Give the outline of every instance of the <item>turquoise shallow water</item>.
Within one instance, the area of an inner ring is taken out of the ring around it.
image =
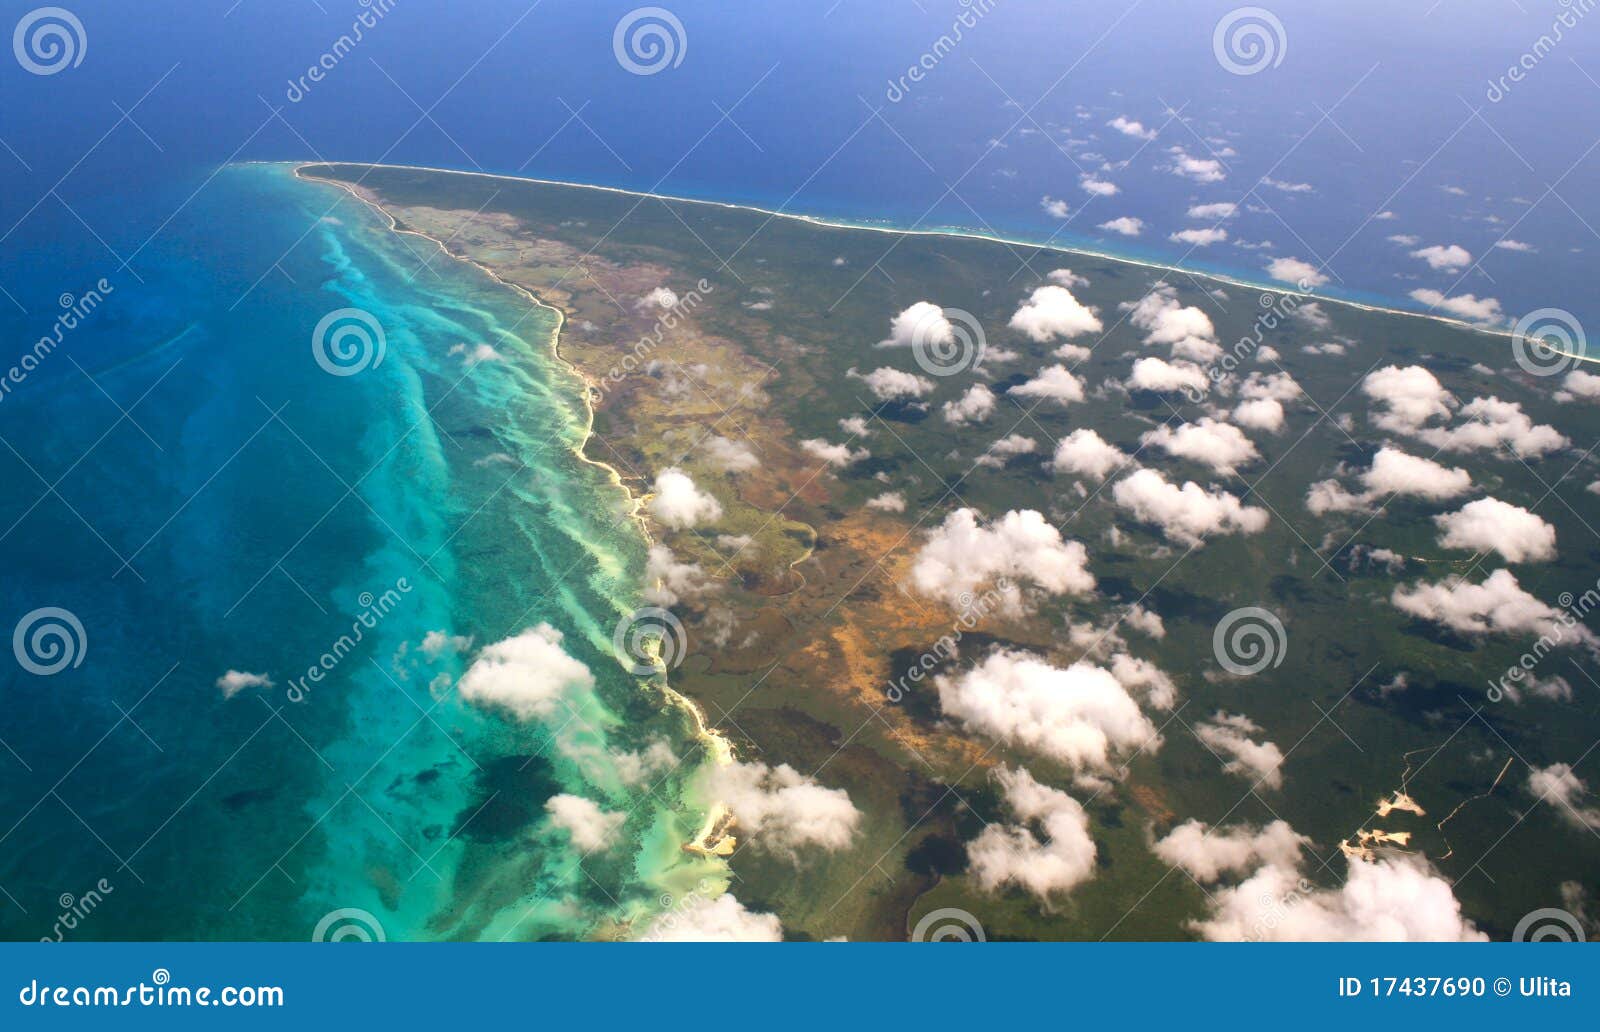
[[[580,383],[549,348],[556,316],[421,240],[393,234],[378,215],[337,190],[294,180],[285,165],[228,168],[166,234],[143,284],[121,277],[105,303],[0,409],[3,541],[10,566],[0,594],[8,621],[45,605],[67,608],[83,625],[83,663],[46,677],[6,665],[0,735],[14,752],[0,788],[0,883],[12,904],[0,910],[0,934],[19,939],[49,934],[62,898],[107,882],[103,903],[72,934],[84,938],[309,938],[323,915],[351,907],[371,914],[390,939],[567,937],[612,934],[722,869],[681,850],[704,816],[682,797],[685,780],[704,759],[686,714],[617,662],[611,643],[615,625],[639,603],[646,544],[609,472],[578,457],[587,424]],[[593,677],[536,720],[464,705],[452,685],[485,647],[545,623]],[[546,820],[545,800],[566,791],[627,817],[615,844],[586,856]],[[382,361],[361,350],[334,376],[315,359],[312,333],[326,313],[352,308],[383,329]],[[228,696],[217,681],[231,670],[268,678]]]

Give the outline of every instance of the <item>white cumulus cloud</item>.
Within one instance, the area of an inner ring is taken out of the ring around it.
[[[1009,389],[1008,393],[1020,397],[1054,401],[1062,405],[1082,401],[1086,395],[1083,380],[1059,363],[1042,369],[1029,380]]]
[[[1208,227],[1204,228],[1190,228],[1177,231],[1169,235],[1169,239],[1174,242],[1188,244],[1195,247],[1206,247],[1213,244],[1226,241],[1229,235],[1226,229],[1219,227]]]
[[[1055,472],[1081,475],[1102,480],[1128,460],[1127,456],[1119,449],[1108,443],[1094,430],[1087,428],[1079,428],[1058,442],[1050,465]]]
[[[1472,255],[1464,248],[1458,245],[1433,245],[1411,251],[1410,255],[1427,263],[1431,269],[1448,272],[1457,272],[1468,267],[1472,261]]]
[[[870,451],[864,448],[852,450],[845,444],[834,444],[818,438],[803,439],[799,443],[802,450],[832,467],[843,468],[870,457]]]
[[[546,623],[542,623],[517,635],[488,646],[481,651],[458,683],[458,690],[463,700],[476,705],[503,711],[520,720],[526,721],[546,719],[555,714],[560,704],[578,693],[592,689],[595,680],[587,665],[564,652],[562,633]]]
[[[1033,341],[1042,343],[1057,339],[1068,339],[1090,333],[1098,333],[1104,328],[1094,309],[1080,303],[1066,286],[1052,284],[1036,288],[1010,320],[1009,326],[1027,336]]]
[[[1285,412],[1281,402],[1272,398],[1258,398],[1241,402],[1233,411],[1232,418],[1239,425],[1253,429],[1276,433],[1284,426]]]
[[[1517,402],[1504,401],[1496,397],[1478,397],[1465,404],[1459,411],[1460,423],[1449,427],[1425,427],[1414,432],[1419,439],[1442,450],[1455,452],[1496,451],[1503,447],[1522,457],[1537,457],[1568,447],[1570,440],[1550,425],[1534,423]]]
[[[605,848],[614,842],[616,834],[626,820],[626,814],[619,812],[607,812],[593,801],[576,795],[563,793],[550,798],[545,805],[552,826],[567,832],[574,847],[585,853],[591,853]]]
[[[971,386],[959,399],[945,402],[941,408],[943,419],[948,423],[959,426],[986,420],[993,413],[996,403],[996,397],[990,388],[982,383]]]
[[[1367,510],[1393,496],[1410,496],[1432,501],[1440,501],[1458,497],[1471,489],[1471,477],[1465,469],[1449,467],[1429,459],[1413,456],[1392,446],[1385,446],[1375,454],[1372,465],[1359,476],[1364,489],[1352,493],[1333,479],[1317,482],[1311,486],[1306,503],[1309,510],[1318,515],[1328,512]]]
[[[1209,492],[1190,480],[1180,487],[1169,482],[1157,471],[1143,469],[1118,482],[1112,491],[1115,503],[1141,521],[1159,526],[1167,537],[1181,544],[1199,546],[1207,536],[1235,533],[1251,534],[1259,532],[1267,526],[1268,515],[1265,509],[1244,505],[1236,495],[1221,491]]]
[[[1208,183],[1219,182],[1227,176],[1220,160],[1196,158],[1186,153],[1182,148],[1174,147],[1170,152],[1173,156],[1173,162],[1169,169],[1172,173],[1199,183]]]
[[[1411,298],[1434,309],[1439,310],[1463,320],[1480,324],[1494,324],[1503,322],[1505,318],[1500,302],[1493,298],[1480,298],[1471,293],[1453,296],[1448,296],[1437,290],[1429,288],[1419,288],[1410,292]]]
[[[1600,831],[1600,808],[1584,803],[1589,796],[1589,787],[1574,772],[1571,766],[1565,763],[1555,763],[1544,768],[1531,768],[1527,782],[1528,790],[1541,800],[1553,800],[1556,809],[1562,818],[1577,827]]]
[[[744,472],[757,468],[761,462],[749,444],[714,435],[706,439],[703,445],[708,459],[712,464],[727,472]]]
[[[1140,218],[1129,216],[1121,216],[1099,224],[1099,229],[1129,237],[1137,237],[1141,235],[1145,224]]]
[[[1463,916],[1449,881],[1438,875],[1420,858],[1405,856],[1369,862],[1351,859],[1345,884],[1335,889],[1312,887],[1295,865],[1269,863],[1243,882],[1216,890],[1211,896],[1208,916],[1192,925],[1204,938],[1215,941],[1486,941],[1488,937]]]
[[[835,851],[848,847],[859,828],[862,816],[844,789],[828,788],[784,763],[772,768],[760,762],[737,762],[711,767],[702,776],[706,794],[727,804],[740,828],[762,847],[793,859],[803,847]]]
[[[1310,262],[1294,257],[1283,257],[1273,259],[1264,267],[1271,279],[1308,287],[1322,286],[1329,282],[1329,278]]]
[[[1092,196],[1114,196],[1120,191],[1114,183],[1089,175],[1085,175],[1080,178],[1080,186],[1084,191]]]
[[[1209,389],[1209,382],[1204,370],[1190,362],[1181,361],[1169,362],[1158,357],[1150,356],[1135,360],[1126,384],[1131,389],[1162,393],[1188,392],[1194,394],[1206,394]]]
[[[1384,429],[1400,433],[1411,433],[1435,418],[1449,419],[1454,399],[1431,372],[1420,366],[1401,367],[1390,365],[1369,373],[1362,383],[1362,391],[1380,405],[1380,411],[1373,416],[1374,423]]]
[[[1486,497],[1468,503],[1458,512],[1436,516],[1435,522],[1441,530],[1440,547],[1465,549],[1476,552],[1496,551],[1509,562],[1538,562],[1553,559],[1556,554],[1554,527],[1529,510],[1491,497]]]
[[[215,685],[225,699],[230,699],[242,691],[254,688],[269,688],[274,685],[269,675],[228,669],[221,677],[216,679]]]
[[[951,344],[955,339],[955,330],[941,307],[929,301],[919,301],[904,309],[891,320],[890,337],[878,343],[880,347],[909,347],[919,340],[926,346]]]
[[[723,516],[723,508],[715,497],[699,489],[689,475],[679,468],[670,467],[657,474],[649,507],[658,519],[667,526],[680,529],[717,521]]]
[[[1048,595],[1081,595],[1094,591],[1095,579],[1089,571],[1087,551],[1079,541],[1063,541],[1059,531],[1034,510],[1011,511],[984,527],[976,510],[962,507],[949,514],[941,526],[931,532],[913,562],[910,576],[913,587],[922,594],[944,599],[953,609],[962,609],[979,590],[1004,579],[1008,585],[999,591],[1005,608],[1012,613],[1024,611],[1023,583],[1028,583]]]
[[[1119,115],[1105,124],[1125,135],[1142,140],[1153,140],[1156,136],[1156,131],[1148,129],[1139,121],[1130,119],[1125,116]]]
[[[1143,714],[1135,700],[1108,669],[1082,661],[1064,669],[1022,652],[997,651],[973,668],[957,676],[942,675],[935,680],[944,713],[980,733],[1043,756],[1080,771],[1111,772],[1120,758],[1140,748],[1153,749],[1159,740],[1154,724]]]
[[[697,896],[678,908],[658,916],[639,941],[647,942],[780,942],[782,938],[781,922],[774,914],[751,912],[731,894],[725,893],[715,898]]]
[[[1019,823],[1015,824],[989,824],[968,847],[970,873],[982,889],[992,892],[1012,883],[1042,900],[1068,892],[1094,876],[1097,848],[1089,832],[1088,816],[1079,802],[1065,792],[1040,783],[1024,767],[1013,771],[1003,767],[996,773],[1008,807]]]
[[[1443,625],[1463,634],[1472,635],[1517,633],[1549,637],[1556,642],[1583,643],[1593,647],[1597,640],[1595,635],[1569,615],[1555,609],[1523,590],[1512,572],[1503,569],[1495,571],[1481,583],[1475,584],[1460,576],[1450,576],[1439,582],[1397,588],[1391,595],[1391,603],[1407,614]]]
[[[851,373],[865,382],[870,391],[881,401],[901,401],[921,398],[932,391],[934,384],[925,377],[890,367],[880,367],[866,374]]]
[[[1244,777],[1254,784],[1263,784],[1272,789],[1282,788],[1283,778],[1281,767],[1285,757],[1279,746],[1269,741],[1256,739],[1263,730],[1246,716],[1219,711],[1209,720],[1197,724],[1194,730],[1198,739],[1224,760],[1224,770]]]
[[[1174,429],[1165,423],[1141,437],[1143,444],[1159,448],[1174,456],[1205,465],[1219,473],[1233,475],[1239,466],[1261,458],[1255,446],[1237,426],[1208,417],[1203,417],[1197,422],[1183,424]]]
[[[1213,884],[1225,875],[1245,875],[1266,863],[1291,868],[1298,866],[1303,848],[1311,841],[1299,834],[1285,821],[1277,820],[1259,829],[1246,826],[1227,830],[1209,827],[1203,822],[1192,819],[1178,826],[1153,846],[1156,855],[1170,865],[1183,869],[1201,883]]]

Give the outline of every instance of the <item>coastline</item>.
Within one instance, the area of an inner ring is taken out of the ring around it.
[[[357,185],[307,174],[304,170],[313,165],[338,163],[304,162],[293,165],[292,174],[300,181],[336,187],[380,215],[395,234],[414,236],[434,244],[446,257],[474,267],[496,283],[526,298],[532,304],[553,313],[556,321],[547,341],[552,355],[585,385],[583,400],[586,424],[582,441],[571,450],[580,461],[603,470],[628,501],[628,517],[634,521],[647,546],[655,542],[643,512],[647,497],[634,494],[614,465],[588,455],[588,442],[593,438],[595,413],[590,387],[591,377],[561,352],[560,337],[566,325],[566,314],[520,285],[505,280],[495,270],[467,256],[453,252],[445,242],[414,229],[402,228],[392,214],[380,203],[358,190]],[[702,706],[673,687],[665,673],[658,681],[668,701],[689,713],[697,737],[715,764],[729,767],[734,761],[733,745],[723,733],[710,726]],[[686,851],[709,857],[726,855],[731,811],[722,800],[711,800],[700,831],[684,845]]]
[[[503,177],[486,176],[482,182],[452,180],[446,177],[456,174],[445,171],[398,174],[384,171],[385,166],[367,166],[329,165],[330,177],[321,177],[316,163],[305,163],[294,166],[295,176],[305,182],[330,183],[341,187],[371,208],[383,213],[386,225],[393,229],[429,239],[449,256],[469,263],[488,273],[491,281],[518,288],[518,296],[528,297],[536,306],[557,311],[551,338],[552,352],[589,383],[584,368],[599,374],[610,360],[605,350],[591,350],[586,337],[578,331],[586,316],[593,316],[601,325],[607,321],[590,309],[590,300],[603,309],[593,289],[586,293],[570,294],[562,290],[562,281],[554,278],[593,237],[603,231],[610,235],[613,221],[621,228],[615,231],[622,240],[616,252],[603,252],[602,259],[614,254],[629,255],[623,248],[629,245],[660,244],[665,255],[678,256],[680,243],[687,249],[689,241],[677,233],[672,213],[677,206],[659,207],[628,200],[626,190],[591,193],[570,192],[526,186],[514,191],[504,184],[517,181]],[[798,219],[802,226],[794,222],[773,224],[762,215],[733,217],[738,205],[714,206],[710,208],[677,208],[679,218],[698,228],[703,222],[722,234],[707,233],[713,243],[727,239],[729,247],[736,246],[746,233],[759,226],[770,226],[774,233],[768,235],[761,251],[750,253],[750,259],[761,253],[772,262],[773,276],[779,271],[803,284],[814,267],[826,263],[831,253],[847,255],[850,264],[858,267],[874,260],[889,243],[900,238],[867,238],[813,231],[814,220],[797,216],[784,216]],[[814,736],[822,740],[835,726],[847,732],[855,724],[843,725],[842,716],[848,714],[847,704],[854,704],[859,696],[847,694],[860,686],[863,695],[875,687],[863,677],[860,684],[848,678],[829,680],[824,677],[799,676],[794,679],[802,688],[817,684],[838,688],[843,702],[831,696],[816,704],[804,703],[808,708],[798,710],[813,722],[800,729],[799,718],[790,718],[789,724],[779,723],[790,714],[779,706],[789,704],[795,696],[779,696],[771,699],[771,709],[764,715],[769,722],[752,724],[749,731],[741,727],[741,743],[747,742],[762,759],[789,762],[796,756],[805,757],[810,741],[804,737],[815,726]],[[1449,369],[1463,369],[1481,355],[1496,355],[1485,360],[1504,367],[1510,367],[1503,350],[1505,339],[1488,341],[1478,336],[1458,336],[1445,330],[1445,325],[1454,328],[1454,320],[1440,319],[1441,327],[1433,329],[1417,324],[1382,324],[1380,314],[1369,323],[1353,313],[1358,309],[1352,308],[1345,317],[1371,331],[1369,340],[1378,342],[1381,349],[1387,352],[1392,347],[1403,353],[1409,344],[1414,350],[1432,352],[1440,359],[1441,377]],[[869,670],[873,647],[883,643],[884,650],[894,656],[893,646],[912,639],[914,619],[894,625],[864,617],[860,623],[835,634],[813,633],[808,626],[806,635],[795,636],[816,651],[798,654],[814,660],[837,658],[838,662],[824,665],[837,670]],[[689,797],[691,807],[702,810],[705,823],[697,828],[681,818],[672,825],[672,834],[658,841],[664,849],[681,850],[707,858],[728,852],[734,844],[733,816],[720,801],[707,798],[712,792],[694,792]],[[869,816],[874,830],[886,826],[898,832],[891,822],[897,819],[893,799],[887,801],[874,793],[879,785],[897,784],[898,771],[875,769],[874,764],[892,765],[897,755],[889,751],[895,748],[893,728],[886,744],[876,745],[877,751],[867,753],[860,769],[833,769],[838,782],[847,786]],[[817,927],[832,932],[846,918],[809,910],[807,898],[797,889],[791,896],[787,876],[773,877],[773,871],[764,869],[760,860],[735,858],[732,862],[741,879],[753,873],[754,879],[750,884],[761,887],[751,899],[782,900],[802,927]],[[949,276],[928,281],[928,285],[964,283],[977,280],[969,271],[978,268],[987,260],[993,265],[998,247],[940,242],[938,238],[948,234],[926,233],[921,235],[936,238],[919,242],[906,240],[901,252],[934,253],[948,257],[957,270]],[[732,712],[727,703],[742,690],[739,681],[748,684],[746,668],[730,665],[724,679],[701,678],[701,668],[693,665],[686,671],[677,671],[673,679],[704,702],[705,714],[715,703],[721,712]],[[522,208],[506,200],[501,208],[510,220],[494,232],[456,234],[456,224],[475,206],[481,211],[491,206],[487,201],[481,207],[478,202],[502,189],[507,193],[526,193],[531,201]],[[1175,811],[1163,792],[1162,772],[1152,772],[1149,781],[1134,786],[1129,790],[1135,805],[1158,820],[1164,820]],[[620,407],[614,398],[632,396],[610,394],[603,400],[586,391],[585,404],[590,431],[578,441],[568,433],[563,435],[572,445],[584,450],[595,447],[590,441],[599,407],[608,410],[597,415],[608,418],[613,415],[628,416],[632,407]],[[865,926],[876,920],[880,926],[882,914],[902,904],[914,911],[929,894],[944,884],[942,871],[934,871],[939,877],[929,889],[914,881],[901,883],[916,888],[917,895],[907,900],[887,896],[879,909],[863,909],[861,917],[851,917]],[[1141,284],[1146,288],[1155,275],[1129,272],[1135,265],[1112,258],[1098,268],[1109,289],[1114,290],[1120,285]],[[645,530],[648,539],[660,537],[676,546],[680,543],[670,530],[654,522],[654,513],[640,511],[640,506],[650,498],[648,484],[629,485],[637,487],[640,498],[634,500],[633,514],[650,527]],[[722,745],[705,725],[705,717],[697,703],[667,686],[671,699],[695,715],[696,726],[704,736],[710,750]],[[776,362],[785,370],[793,370],[779,341],[763,351],[752,342],[768,339],[752,329],[750,347],[765,360]],[[589,459],[581,450],[579,456],[606,469],[620,483],[620,468],[636,468],[630,451],[614,465]],[[938,760],[943,765],[948,759],[953,765],[946,775],[959,781],[956,775],[967,776],[957,761],[969,758],[956,747],[952,747]],[[620,280],[624,285],[646,287],[662,281],[653,267],[648,277],[642,272],[633,280]],[[925,738],[916,736],[918,713],[904,717],[912,733],[905,739],[922,749]],[[550,239],[539,246],[516,247],[507,242],[517,240],[520,235]],[[606,286],[614,286],[607,273],[610,265],[603,265],[597,272],[596,290],[604,291]],[[825,748],[813,759],[826,765],[840,749],[824,741]],[[818,585],[828,584],[828,555],[824,554],[822,563],[816,569]],[[895,633],[905,631],[905,639],[869,636],[871,631],[881,632],[886,628]],[[916,278],[900,276],[900,269],[891,263],[887,266],[901,283],[916,282]],[[782,392],[789,397],[806,397],[804,381],[796,379],[800,390]],[[575,218],[571,225],[587,227],[568,236],[564,228],[570,223],[561,219],[568,216]],[[845,560],[852,553],[841,551],[832,554],[842,557],[836,570],[848,570]],[[684,354],[696,354],[693,340],[684,338]],[[1254,313],[1246,312],[1234,317],[1241,324],[1254,317]],[[997,493],[989,497],[991,501],[999,498],[1012,505],[1012,496]],[[1111,842],[1122,842],[1121,832],[1107,831]],[[1299,332],[1310,334],[1316,331],[1308,329],[1289,335],[1291,342],[1299,343]],[[807,521],[823,528],[828,523],[803,514]],[[1052,255],[1040,250],[1038,260],[1049,262]],[[1313,458],[1331,461],[1338,456],[1319,454]],[[622,339],[618,333],[599,338],[610,341]],[[642,469],[658,468],[662,464],[646,462]],[[521,213],[521,230],[511,213]],[[1082,253],[1063,248],[1054,248],[1064,254]],[[845,314],[855,316],[858,309],[846,307]],[[569,327],[573,336],[563,339],[561,333]],[[1342,837],[1348,830],[1348,826],[1334,829]],[[1273,716],[1284,720],[1284,711],[1273,711]],[[847,279],[857,271],[846,269],[842,273]],[[862,303],[859,309],[874,309],[871,303]],[[1324,375],[1332,376],[1342,371],[1341,366]],[[718,757],[721,763],[731,759],[731,748],[725,758]],[[935,732],[928,731],[925,739],[932,742]],[[893,229],[878,229],[874,231],[893,234]],[[895,847],[906,837],[903,833],[894,843]],[[805,663],[803,658],[792,665],[797,668]],[[644,451],[646,457],[657,455],[655,451]],[[373,179],[373,187],[366,187],[365,180]],[[794,246],[772,246],[780,241]],[[807,308],[814,312],[820,305],[812,304]],[[548,302],[542,299],[545,293],[552,295]],[[1286,294],[1303,297],[1316,296],[1308,294]],[[892,835],[886,835],[884,845],[888,845]],[[824,228],[857,228],[833,225]],[[1239,298],[1248,304],[1249,294]],[[1506,380],[1522,380],[1511,374]],[[640,409],[654,414],[656,408]],[[948,840],[949,828],[941,830]],[[491,263],[494,268],[485,268],[483,263]],[[636,234],[635,227],[647,227]],[[1157,659],[1171,654],[1157,653]],[[619,290],[618,297],[630,296]],[[821,770],[821,766],[814,766],[806,769]],[[941,895],[936,901],[948,901]],[[1107,920],[1120,916],[1113,913]],[[731,214],[720,214],[726,208]],[[774,278],[771,285],[780,286]],[[823,363],[819,368],[832,368]],[[1345,303],[1332,299],[1333,304]]]
[[[316,165],[348,165],[418,171],[606,192],[626,196],[744,211],[802,222],[821,228],[881,233],[898,236],[927,236],[979,240],[1014,247],[1034,248],[1058,254],[1082,256],[1162,272],[1170,272],[1240,288],[1303,298],[1373,313],[1397,315],[1433,321],[1458,329],[1510,340],[1517,338],[1512,330],[1469,322],[1446,315],[1357,301],[1270,280],[1255,280],[1236,275],[1199,270],[1095,249],[1046,243],[955,228],[915,229],[852,222],[820,216],[780,211],[747,204],[691,198],[668,194],[545,178],[470,171],[420,165],[325,160],[288,162],[245,162],[267,164],[292,164],[296,175],[308,181],[329,182],[301,174],[302,169]],[[1596,362],[1600,360],[1562,352],[1569,357]]]

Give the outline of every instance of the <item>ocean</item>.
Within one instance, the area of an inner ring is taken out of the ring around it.
[[[578,936],[638,914],[720,872],[680,850],[704,817],[683,790],[702,757],[686,716],[618,665],[612,632],[641,601],[645,543],[615,477],[577,454],[589,427],[581,383],[550,351],[556,316],[475,270],[393,233],[380,216],[341,191],[296,181],[287,165],[227,167],[149,252],[160,277],[111,289],[0,407],[0,437],[5,443],[6,613],[19,619],[49,605],[76,617],[73,666],[47,677],[6,665],[7,824],[5,933],[49,935],[56,899],[108,884],[88,933],[95,937],[308,938],[325,914],[361,911],[393,938]],[[474,651],[532,629],[549,628],[594,677],[544,720],[507,720],[466,706],[448,689]],[[625,814],[628,846],[585,861],[560,832],[540,831],[547,800],[568,791]],[[360,311],[345,347],[312,345],[325,314]],[[681,761],[621,769],[654,747]]]
[[[674,896],[720,886],[721,866],[679,851],[702,817],[687,781],[701,758],[687,715],[615,662],[611,631],[639,603],[646,544],[608,472],[577,457],[587,422],[580,383],[550,352],[554,314],[387,226],[365,206],[264,162],[320,159],[409,163],[622,186],[877,224],[967,228],[1265,279],[1269,259],[1295,257],[1325,270],[1332,293],[1417,308],[1416,290],[1495,299],[1505,321],[1548,306],[1600,323],[1585,271],[1597,234],[1600,21],[1578,24],[1494,100],[1496,84],[1570,5],[1275,5],[1279,64],[1233,75],[1212,48],[1229,3],[674,3],[662,70],[635,75],[618,56],[614,33],[630,4],[152,2],[72,4],[82,61],[46,76],[0,61],[1,327],[18,359],[46,334],[60,342],[0,398],[0,596],[5,627],[44,607],[68,610],[81,624],[81,663],[48,677],[0,669],[0,933],[50,937],[86,891],[106,900],[67,934],[88,938],[309,938],[323,920],[379,923],[389,938],[599,935]],[[547,625],[596,678],[561,721],[502,721],[442,697],[434,679],[460,676],[466,652]],[[627,815],[625,842],[591,878],[568,842],[537,831],[546,799],[584,791]],[[358,376],[331,375],[311,347],[319,322],[344,308],[375,316],[385,339]],[[615,762],[661,744],[682,762],[640,782]],[[1195,227],[1227,230],[1204,247],[1169,237]],[[1098,228],[1117,219],[1139,219],[1139,237]],[[1190,208],[1227,203],[1233,216],[1190,217]]]

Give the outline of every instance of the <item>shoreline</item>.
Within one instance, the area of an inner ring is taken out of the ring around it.
[[[628,515],[636,524],[647,546],[655,542],[643,513],[645,498],[632,492],[615,466],[588,455],[588,444],[594,435],[595,413],[588,374],[561,353],[560,336],[566,325],[566,314],[522,286],[505,280],[493,269],[469,257],[452,252],[445,242],[414,229],[402,228],[395,217],[383,205],[359,192],[357,185],[306,174],[305,169],[316,164],[340,164],[331,162],[295,163],[291,172],[297,180],[338,188],[383,217],[392,233],[410,235],[432,242],[446,257],[476,268],[498,284],[528,299],[532,304],[554,314],[556,321],[547,341],[552,355],[584,384],[583,405],[586,418],[583,441],[572,449],[578,460],[603,470],[628,501]],[[731,743],[723,733],[711,727],[702,706],[674,688],[664,674],[659,683],[668,701],[689,713],[696,735],[716,766],[730,766],[736,758]],[[723,801],[712,800],[701,829],[684,847],[686,851],[706,857],[721,856],[719,844],[724,838],[732,813]]]
[[[308,181],[331,182],[312,176],[300,176],[302,169],[317,165],[337,166],[341,165],[406,170],[599,191],[641,198],[751,212],[775,218],[798,221],[820,228],[870,232],[904,236],[928,236],[978,240],[1013,247],[1025,247],[1065,255],[1078,255],[1135,267],[1179,274],[1236,287],[1341,305],[1361,311],[1430,320],[1455,328],[1507,339],[1516,339],[1512,330],[1478,324],[1440,314],[1357,301],[1270,280],[1252,280],[1239,276],[1205,271],[1083,247],[1050,244],[965,229],[911,229],[851,222],[820,216],[779,211],[748,204],[692,198],[647,191],[553,179],[459,170],[432,166],[325,160],[282,162],[244,162],[240,164],[291,164],[297,176]],[[1586,356],[1568,355],[1586,361],[1600,361]]]

